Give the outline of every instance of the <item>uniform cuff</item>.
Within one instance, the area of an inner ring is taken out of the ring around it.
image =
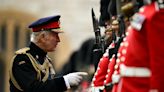
[[[67,78],[65,76],[63,77],[65,82],[65,83],[67,87],[67,89],[70,89],[71,88]]]

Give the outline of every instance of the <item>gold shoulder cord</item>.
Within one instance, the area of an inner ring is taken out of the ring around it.
[[[44,68],[45,70],[45,75],[42,80],[44,82],[48,79],[49,73],[49,63],[47,62],[49,62],[46,57],[46,60],[43,65],[38,64],[36,60],[34,59],[36,58],[32,58],[34,57],[30,54],[27,54],[27,55],[30,59],[31,62],[32,60],[32,64],[37,72],[38,73],[37,77],[40,81],[41,79],[41,75],[40,70],[41,72]],[[42,66],[42,67],[41,68],[41,66]]]
[[[51,63],[52,60],[47,56],[47,59],[49,62],[50,73],[51,77],[50,75],[51,79],[54,79],[55,74],[55,70],[52,64]]]
[[[39,69],[38,70],[38,65],[36,61],[31,54],[26,53],[26,54],[29,58],[33,66],[37,73],[37,79],[41,80],[41,73]]]
[[[15,55],[12,59],[12,61],[10,65],[9,74],[12,82],[15,87],[21,91],[23,91],[23,89],[21,89],[21,88],[14,77],[12,71],[13,64],[14,58],[17,56]]]
[[[47,58],[46,58],[45,62],[44,66],[45,64],[45,68],[46,70],[45,75],[42,80],[44,82],[48,79],[49,75],[49,62]]]
[[[12,71],[13,64],[15,57],[19,54],[25,54],[26,52],[27,51],[31,49],[29,48],[25,47],[27,48],[23,48],[15,52],[16,56],[15,54],[14,57],[12,59],[11,64],[10,62],[9,74],[12,82],[15,87],[21,91],[23,91],[23,89],[21,89],[21,88],[14,77]]]
[[[28,56],[33,66],[37,73],[37,79],[39,80],[44,82],[48,79],[49,75],[49,62],[47,58],[46,59],[45,63],[42,65],[38,64],[34,57],[30,54],[25,52],[30,49],[28,48],[25,48],[21,49],[17,51],[16,50],[16,54],[12,59],[12,63],[11,61],[9,73],[11,78],[11,80],[15,87],[21,91],[23,91],[23,90],[19,85],[13,75],[12,70],[14,58],[15,58],[17,54],[24,54]],[[42,80],[41,80],[41,76],[42,66],[44,70],[45,68],[45,75]]]

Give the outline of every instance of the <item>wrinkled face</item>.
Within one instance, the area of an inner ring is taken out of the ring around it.
[[[42,44],[44,48],[44,49],[46,52],[50,52],[54,51],[57,46],[58,42],[60,42],[60,37],[59,39],[58,33],[51,31],[52,32],[48,32],[43,38],[43,44]]]

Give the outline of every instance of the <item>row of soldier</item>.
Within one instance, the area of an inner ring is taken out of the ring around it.
[[[162,86],[164,82],[164,73],[158,71],[163,69],[164,65],[163,60],[163,54],[164,50],[162,37],[164,36],[164,27],[162,22],[164,21],[164,0],[153,0],[148,4],[141,8],[139,12],[135,14],[131,19],[130,15],[135,12],[131,13],[130,8],[123,7],[124,13],[127,17],[120,16],[118,17],[112,15],[111,21],[107,22],[105,34],[106,32],[105,40],[107,37],[109,46],[106,51],[100,60],[92,81],[92,92],[101,92],[99,91],[109,92],[164,92],[164,88]],[[58,77],[54,76],[55,74],[54,70],[51,63],[52,61],[47,55],[48,51],[49,52],[55,51],[56,45],[60,42],[59,33],[63,33],[60,29],[60,15],[38,19],[29,26],[32,30],[31,42],[29,47],[22,49],[17,51],[11,63],[10,70],[10,92],[45,92],[43,91],[51,92],[53,91],[58,92],[62,92],[67,90],[75,86],[79,85],[82,80],[88,73],[82,72],[78,72],[74,71],[74,73],[66,74],[62,76]],[[110,0],[110,6],[115,6],[116,0]],[[130,7],[133,6],[134,2],[130,4],[126,4]],[[132,19],[131,24],[130,22],[130,26],[128,21]],[[111,8],[111,11],[116,9]],[[124,0],[125,2],[130,0]],[[151,1],[147,0],[145,1]]]
[[[163,52],[164,50],[162,37],[164,36],[164,31],[163,33],[164,27],[162,21],[164,21],[164,1],[162,0],[144,0],[148,3],[143,5],[143,1],[141,0],[139,5],[143,7],[139,8],[139,11],[133,15],[133,13],[137,11],[131,11],[134,4],[135,3],[129,3],[122,7],[123,12],[126,17],[119,16],[113,16],[112,14],[112,19],[109,21],[107,21],[105,27],[106,27],[106,31],[105,32],[110,38],[108,41],[110,45],[109,46],[106,50],[99,62],[97,69],[92,80],[92,92],[164,92],[164,88],[162,87],[164,74],[159,70],[162,70],[164,66],[163,59]],[[116,2],[118,0],[112,0],[111,2],[115,1]],[[127,28],[124,30],[125,26]],[[131,17],[132,14],[133,16]]]

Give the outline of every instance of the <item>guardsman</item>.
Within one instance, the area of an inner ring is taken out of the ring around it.
[[[88,74],[84,72],[77,72],[58,77],[54,77],[55,73],[54,69],[52,65],[51,60],[47,55],[48,52],[50,52],[54,51],[60,39],[58,34],[63,32],[60,28],[60,15],[55,15],[57,16],[53,16],[42,18],[32,23],[32,24],[28,27],[32,29],[31,41],[30,46],[19,50],[15,52],[15,55],[12,60],[9,73],[10,73],[10,91],[13,92],[61,92],[65,91],[73,86],[75,86],[79,84],[83,78],[82,76]]]
[[[105,87],[104,85],[106,84],[105,79],[106,81],[106,76],[109,72],[108,70],[108,66],[110,62],[110,60],[112,57],[112,55],[114,59],[113,53],[114,55],[117,51],[115,45],[115,43],[116,45],[119,39],[118,34],[118,29],[119,31],[118,26],[118,21],[116,20],[114,20],[111,25],[112,30],[116,32],[113,32],[114,36],[112,34],[113,38],[113,41],[106,50],[106,52],[104,53],[102,58],[100,59],[97,70],[93,78],[91,86],[92,86],[92,91],[95,92],[103,91]],[[117,49],[119,47],[118,45]],[[121,40],[120,41],[121,43]]]
[[[164,82],[163,76],[164,78],[164,73],[162,72],[164,65],[163,58],[164,46],[164,42],[163,38],[164,34],[164,23],[163,25],[164,17],[164,1],[162,0],[155,0],[150,3],[150,4],[145,6],[141,8],[139,12],[134,15],[129,30],[128,28],[129,35],[127,36],[126,47],[126,53],[124,62],[120,66],[120,70],[119,70],[121,77],[120,81],[118,85],[117,92],[164,92],[163,84]]]
[[[114,44],[111,44],[106,50],[106,52],[104,53],[102,58],[100,59],[97,70],[96,71],[92,80],[92,85],[91,83],[92,88],[92,92],[99,92],[104,90],[105,86],[104,85],[104,80],[106,79],[105,75],[106,77],[109,62],[109,49],[114,48]]]
[[[113,88],[113,84],[115,84],[116,79],[115,77],[113,81],[112,77],[115,72],[114,72],[117,67],[116,67],[118,62],[118,58],[117,60],[118,56],[117,53],[118,55],[117,51],[118,53],[118,48],[119,48],[121,43],[123,40],[123,36],[121,37],[119,37],[118,33],[119,35],[119,31],[115,31],[117,32],[116,35],[117,35],[116,38],[117,38],[115,44],[115,48],[114,46],[113,51],[111,48],[109,51],[110,56],[112,56],[109,61],[110,63],[108,65],[107,73],[105,77],[107,78],[104,80],[105,89],[104,92],[111,92],[112,88]],[[117,25],[115,23],[116,21],[112,21],[114,22],[111,24],[115,24],[115,25],[113,25],[113,28],[116,30],[118,30],[118,26],[117,28],[118,22],[117,23]],[[111,50],[113,52],[111,55]]]
[[[111,92],[118,92],[117,87],[118,89],[118,84],[120,80],[121,77],[120,72],[120,65],[124,62],[126,53],[127,53],[126,48],[128,45],[127,41],[127,37],[125,38],[123,38],[123,42],[120,43],[120,46],[117,54],[115,60],[115,65],[112,65],[113,70],[114,68],[113,74],[108,74],[109,76],[108,77],[110,78],[107,78],[107,84],[109,81],[109,84],[113,84],[113,88],[112,88]],[[128,35],[128,32],[126,32],[126,35]]]
[[[120,77],[120,73],[119,71],[121,63],[123,63],[124,59],[125,59],[126,51],[125,49],[127,44],[126,43],[126,38],[124,38],[127,34],[128,36],[128,32],[127,31],[125,35],[123,31],[123,33],[117,45],[117,48],[120,47],[118,51],[110,60],[110,62],[108,66],[108,72],[106,76],[106,79],[104,83],[105,83],[105,92],[117,92],[117,88],[121,75]],[[125,28],[128,27],[130,22],[129,19],[133,14],[134,10],[133,11],[134,7],[133,2],[128,2],[130,3],[125,3],[124,6],[121,7],[121,9],[123,13],[124,17],[125,16],[122,20],[124,20],[125,26]],[[136,10],[134,11],[137,11],[137,7]],[[139,1],[138,3],[140,3]],[[126,11],[128,12],[125,12]]]

